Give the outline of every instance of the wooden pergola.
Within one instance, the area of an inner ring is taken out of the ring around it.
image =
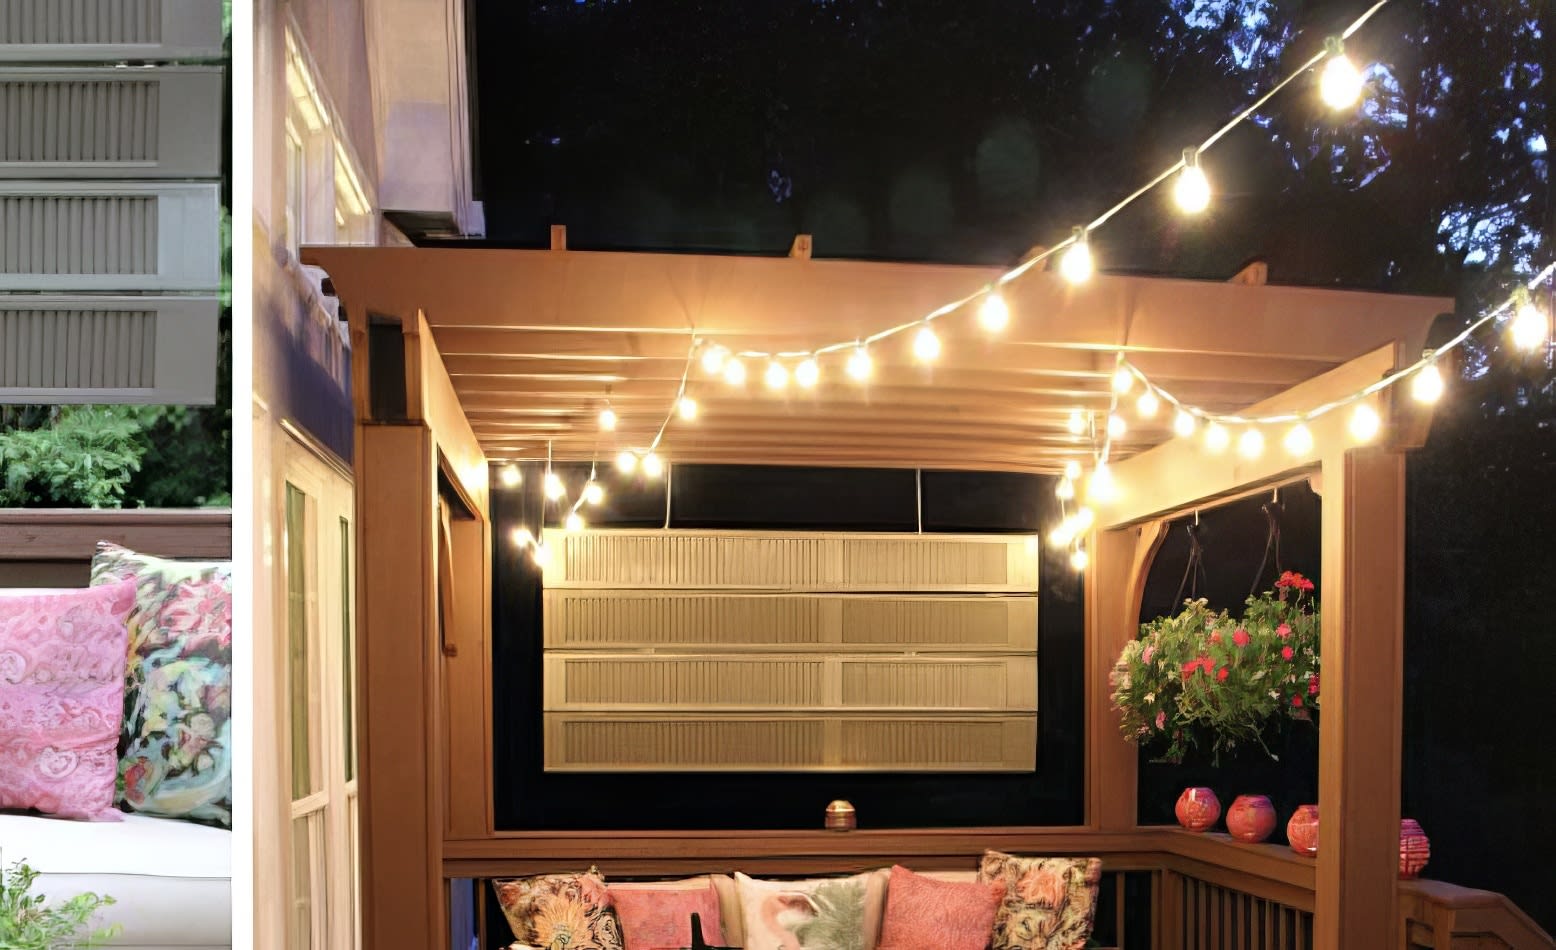
[[[1316,948],[1399,947],[1404,928],[1431,928],[1408,915],[1397,875],[1400,790],[1405,454],[1425,436],[1425,412],[1382,393],[1369,397],[1386,423],[1378,443],[1356,446],[1339,411],[1314,420],[1312,451],[1293,457],[1276,444],[1257,460],[1207,453],[1197,440],[1174,439],[1164,427],[1137,424],[1113,448],[1119,500],[1099,510],[1086,585],[1086,815],[1083,826],[820,832],[499,832],[492,821],[489,465],[523,459],[607,459],[621,446],[645,445],[671,405],[694,337],[706,335],[739,350],[798,350],[908,321],[997,277],[990,268],[758,257],[546,251],[332,247],[305,249],[304,260],[327,270],[350,318],[358,421],[356,471],[359,508],[364,942],[389,933],[444,942],[447,878],[519,873],[593,862],[609,873],[844,870],[900,860],[930,867],[963,864],[986,847],[1054,854],[1100,854],[1109,868],[1163,870],[1152,889],[1154,946],[1181,946],[1188,921],[1182,873],[1312,913]],[[1058,472],[1069,458],[1090,459],[1091,443],[1065,428],[1072,408],[1106,409],[1117,352],[1182,399],[1213,410],[1309,408],[1356,391],[1419,357],[1434,319],[1453,308],[1451,300],[1265,286],[1257,270],[1230,284],[1102,275],[1076,289],[1049,273],[1032,273],[1007,288],[1011,326],[992,339],[970,315],[938,321],[944,355],[931,369],[912,364],[907,335],[880,345],[867,387],[846,379],[836,358],[814,391],[763,392],[758,366],[744,391],[691,371],[702,414],[694,424],[671,423],[663,448],[669,461]],[[1170,518],[1210,504],[1304,479],[1322,493],[1324,710],[1320,734],[1321,841],[1316,863],[1278,848],[1137,825],[1137,751],[1119,737],[1107,679],[1120,647],[1136,633],[1143,581]],[[455,485],[477,517],[453,526],[456,601],[439,638],[435,507],[440,475]],[[617,436],[602,436],[595,417],[607,401],[621,416]],[[1409,900],[1445,905],[1415,888]]]

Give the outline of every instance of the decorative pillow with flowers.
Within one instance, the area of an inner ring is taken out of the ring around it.
[[[592,867],[588,872],[492,881],[500,906],[519,943],[549,950],[624,950],[619,922],[610,910],[611,899],[602,876]]]
[[[980,882],[1004,882],[1006,887],[1003,900],[995,916],[991,950],[1081,950],[1087,943],[1093,928],[1101,871],[1101,860],[1096,858],[1048,858],[1015,856],[995,851],[986,851],[977,874]]]
[[[127,811],[231,826],[231,782],[230,739],[232,622],[230,562],[180,561],[140,554],[112,543],[101,542],[92,565],[92,585],[128,579],[135,582],[136,601],[129,618],[129,645],[122,733],[119,751],[119,802]]]

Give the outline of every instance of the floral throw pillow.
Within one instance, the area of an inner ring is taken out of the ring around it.
[[[887,873],[883,870],[844,878],[786,881],[753,879],[737,871],[735,877],[744,919],[746,950],[874,950],[878,941]]]
[[[1048,858],[1015,856],[988,850],[983,856],[978,875],[979,882],[1004,882],[1007,891],[995,917],[991,950],[1082,950],[1092,933],[1101,873],[1101,860],[1096,858]]]
[[[137,596],[129,618],[129,646],[122,734],[119,749],[119,803],[129,810],[150,815],[196,820],[231,827],[231,779],[230,740],[232,623],[230,562],[178,561],[143,554],[103,541],[92,563],[92,584],[132,579]]]
[[[59,817],[103,821],[121,821],[122,815],[114,806],[114,789],[125,680],[126,619],[134,597],[133,584],[125,583],[93,589],[38,592],[9,590],[0,599],[0,808],[32,809]]]
[[[589,872],[492,881],[499,904],[519,943],[546,950],[623,950],[622,934],[617,920],[610,910],[611,899],[603,879],[592,867]]]

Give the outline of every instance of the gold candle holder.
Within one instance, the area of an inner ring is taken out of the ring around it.
[[[834,800],[827,807],[825,813],[825,826],[827,830],[842,831],[854,830],[857,825],[856,810],[850,802],[843,800]]]

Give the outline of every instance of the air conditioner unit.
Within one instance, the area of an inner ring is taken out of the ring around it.
[[[222,55],[222,3],[218,0],[0,0],[0,62],[102,62],[213,59]]]

